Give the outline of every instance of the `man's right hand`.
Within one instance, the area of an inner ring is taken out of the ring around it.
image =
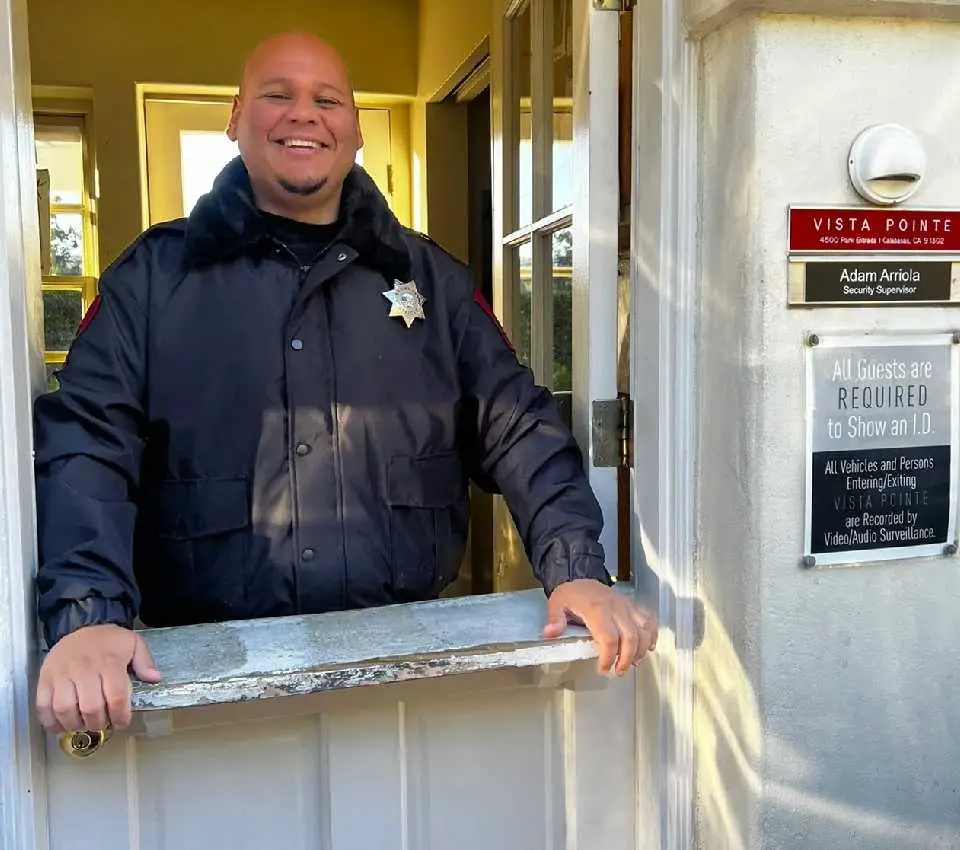
[[[53,734],[110,727],[123,728],[130,724],[132,686],[128,672],[129,668],[143,683],[158,683],[161,677],[143,638],[132,630],[115,625],[106,624],[84,627],[64,637],[53,646],[42,663],[37,689],[37,713],[42,726]]]

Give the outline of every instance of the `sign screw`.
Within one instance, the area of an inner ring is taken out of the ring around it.
[[[816,559],[814,555],[806,555],[802,557],[801,563],[804,568],[811,568],[816,566]]]
[[[818,334],[812,334],[808,336],[807,341],[808,346],[813,347],[819,345],[820,340]]]
[[[946,556],[953,556],[957,554],[958,550],[958,546],[956,542],[947,544],[943,548],[943,554]]]

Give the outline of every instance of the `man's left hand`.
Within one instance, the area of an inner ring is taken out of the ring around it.
[[[548,621],[544,631],[545,638],[558,638],[569,623],[586,626],[598,647],[598,669],[601,674],[609,672],[615,665],[616,674],[622,676],[633,666],[640,663],[648,652],[655,650],[658,633],[658,624],[655,616],[638,605],[628,597],[593,579],[575,579],[558,585],[548,599],[547,612]]]

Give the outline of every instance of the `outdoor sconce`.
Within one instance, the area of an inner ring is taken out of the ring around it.
[[[901,203],[912,197],[919,187],[925,175],[927,164],[926,153],[918,137],[911,130],[896,124],[882,124],[869,127],[859,134],[851,146],[849,157],[849,174],[853,187],[861,197],[874,204],[889,206]]]

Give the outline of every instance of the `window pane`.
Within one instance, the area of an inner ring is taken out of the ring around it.
[[[573,114],[569,112],[557,112],[553,117],[553,211],[561,210],[573,204],[573,180],[575,172],[573,162]]]
[[[518,101],[517,114],[519,138],[518,167],[518,227],[522,227],[543,216],[572,204],[574,195],[573,133],[572,107],[573,101],[573,39],[572,28],[573,0],[543,0],[552,4],[548,17],[552,22],[552,37],[542,38],[533,32],[530,5],[514,22],[514,47],[513,70]],[[543,209],[534,209],[534,141],[544,144],[549,161],[543,164],[552,178],[552,188],[543,201]],[[541,105],[532,103],[541,90],[534,93],[535,68],[543,67],[546,75],[542,96],[553,100],[542,105],[548,124],[542,129],[545,136],[552,134],[552,138],[534,139],[534,109],[540,109]],[[549,55],[542,57],[537,54],[550,50]]]
[[[62,368],[63,363],[47,363],[45,366],[47,386],[50,391],[57,391],[60,387],[59,382],[54,373],[58,370]]]
[[[556,211],[573,203],[573,179],[574,173],[572,157],[573,124],[572,119],[573,77],[573,0],[553,0],[553,26],[554,30],[553,51],[553,95],[554,101],[553,118],[552,171],[553,178],[552,211]]]
[[[531,223],[533,219],[533,184],[532,117],[530,111],[526,109],[520,113],[520,153],[518,177],[519,199],[518,218],[518,227],[522,227]]]
[[[574,199],[574,181],[575,171],[573,157],[573,126],[572,111],[558,107],[553,117],[554,137],[552,153],[553,157],[553,212],[573,204]]]
[[[82,319],[83,309],[82,293],[77,291],[43,290],[44,321],[44,342],[46,351],[68,351]]]
[[[81,205],[83,201],[83,142],[81,125],[65,123],[45,123],[41,117],[35,128],[37,167],[50,171],[51,205]]]
[[[517,353],[521,362],[528,366],[532,363],[531,325],[532,319],[532,242],[526,242],[519,246],[516,255],[519,269],[516,278],[519,282],[519,301],[518,308],[519,325],[514,331]]]
[[[180,136],[181,166],[181,181],[183,205],[183,215],[188,216],[202,195],[210,191],[216,178],[220,172],[239,152],[238,145],[230,140],[223,131],[181,131]]]
[[[554,392],[572,391],[572,368],[573,364],[572,339],[573,310],[572,297],[572,230],[567,228],[553,233],[552,240],[553,273],[552,278],[553,320],[553,387]]]
[[[513,64],[519,121],[518,182],[519,195],[518,228],[530,224],[533,219],[532,199],[533,183],[533,162],[531,114],[532,44],[531,8],[529,2],[525,9],[514,21],[514,51]]]
[[[83,274],[83,216],[79,213],[56,213],[51,216],[51,270],[53,275],[66,275],[79,276]]]

